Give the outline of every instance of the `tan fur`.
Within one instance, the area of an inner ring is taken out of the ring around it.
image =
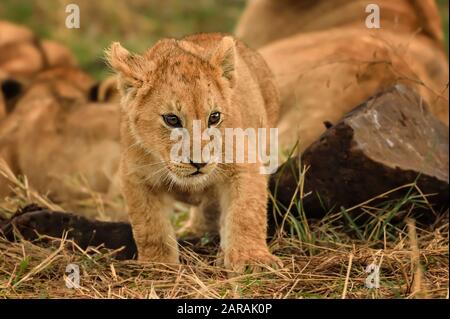
[[[5,21],[0,21],[0,70],[9,76],[26,82],[31,81],[32,77],[44,69],[52,67],[63,66],[75,66],[76,60],[68,49],[62,45],[54,41],[44,40],[42,42],[35,36],[31,30],[25,27]]]
[[[50,67],[65,66],[73,66],[77,65],[75,57],[72,54],[68,48],[57,42],[48,40],[43,40],[41,44],[44,53],[46,58],[46,62]]]
[[[6,45],[11,43],[20,42],[33,41],[34,35],[31,30],[23,26],[18,25],[7,21],[0,21],[0,46]]]
[[[442,41],[443,37],[439,14],[434,0],[381,0],[374,2],[362,0],[249,0],[236,28],[236,36],[254,48],[259,48],[272,42],[300,33],[327,30],[338,27],[349,27],[366,30],[365,21],[369,13],[364,12],[367,4],[372,3],[379,5],[381,13],[380,15],[382,30],[391,30],[397,33],[413,33],[421,31],[435,40]]]
[[[44,67],[44,56],[38,45],[38,41],[33,32],[25,27],[5,21],[0,21],[0,70],[5,74],[11,77],[18,78],[24,80],[28,79],[39,71]]]
[[[10,115],[0,122],[0,156],[4,157],[15,174],[27,176],[30,186],[43,194],[47,194],[54,200],[58,202],[83,198],[86,194],[81,193],[79,187],[73,186],[68,182],[75,177],[85,177],[88,185],[92,190],[102,193],[107,193],[118,168],[119,156],[119,109],[115,104],[99,103],[89,103],[87,98],[89,89],[94,83],[90,76],[75,68],[64,67],[49,70],[40,74],[33,82]],[[10,191],[6,182],[0,180],[0,197],[5,195]]]
[[[45,40],[41,43],[36,37],[31,30],[23,26],[18,25],[5,21],[0,21],[0,82],[11,79],[21,83],[21,90],[24,92],[29,84],[37,74],[47,68],[58,66],[70,66],[76,64],[75,60],[68,49],[61,45],[53,41],[47,41]],[[5,101],[4,95],[0,91],[0,120],[5,117],[13,107],[17,99]]]
[[[192,120],[201,120],[204,126],[211,111],[221,111],[223,119],[217,127],[223,132],[224,128],[244,128],[273,127],[278,116],[278,96],[270,71],[260,56],[229,36],[225,37],[219,34],[204,34],[191,36],[182,40],[165,39],[160,41],[143,55],[132,55],[117,43],[112,45],[108,55],[110,64],[119,73],[119,85],[122,97],[121,137],[122,143],[122,154],[120,170],[122,184],[140,260],[175,263],[179,262],[178,251],[174,231],[167,216],[175,198],[196,204],[194,217],[197,221],[191,230],[196,233],[205,231],[220,232],[225,266],[239,271],[246,265],[260,263],[278,264],[279,260],[270,254],[266,242],[267,177],[258,173],[259,164],[219,164],[211,161],[201,169],[202,175],[188,176],[197,170],[191,165],[171,162],[169,154],[173,143],[170,139],[170,130],[162,120],[161,114],[172,112],[179,115],[192,135]]]
[[[43,69],[44,63],[44,59],[41,52],[33,43],[27,42],[20,42],[0,47],[0,69],[4,72],[14,77],[19,78],[24,80],[29,79],[38,72]]]

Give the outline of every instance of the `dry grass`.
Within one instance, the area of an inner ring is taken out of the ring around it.
[[[352,222],[346,226],[344,222],[349,214],[342,212],[331,214],[321,222],[305,224],[301,221],[291,227],[292,232],[276,239],[271,245],[271,249],[282,258],[285,268],[278,270],[267,268],[257,273],[247,273],[236,276],[214,265],[215,250],[212,246],[208,253],[198,254],[187,248],[182,249],[183,265],[179,266],[121,261],[111,258],[112,252],[100,247],[91,247],[85,251],[66,238],[52,240],[52,244],[42,247],[23,240],[14,244],[0,238],[0,298],[7,298],[448,298],[449,231],[448,212],[433,226],[419,227],[410,219],[406,224],[396,225],[389,222],[390,214],[406,209],[404,198],[381,215],[376,215],[362,226]],[[11,203],[21,206],[32,201],[53,207],[49,200],[32,191],[20,180],[10,176],[15,181],[15,195],[11,198],[0,201],[0,211],[7,215],[11,210]],[[81,288],[71,289],[65,287],[65,269],[70,262],[79,265],[81,273]],[[364,285],[368,275],[365,271],[367,266],[373,263],[380,266],[380,289],[369,289]],[[372,215],[381,208],[371,207],[367,201],[359,207]],[[417,201],[416,195],[411,195],[405,201]],[[93,199],[92,207],[99,207]],[[378,235],[373,234],[381,229]]]
[[[361,242],[351,244],[333,243],[312,246],[316,252],[313,256],[308,253],[308,244],[300,243],[294,240],[279,240],[274,251],[283,257],[285,268],[280,270],[267,269],[259,273],[250,273],[233,277],[228,275],[226,271],[212,265],[212,256],[199,256],[187,251],[183,252],[186,264],[177,267],[165,265],[143,264],[132,261],[117,261],[110,258],[110,252],[102,252],[94,248],[84,251],[72,247],[67,240],[55,240],[56,245],[48,248],[38,247],[29,242],[11,243],[0,239],[0,297],[7,298],[224,298],[342,298],[408,298],[419,297],[442,298],[448,297],[448,222],[433,233],[420,231],[420,265],[416,257],[416,251],[410,247],[408,238],[402,238],[385,249],[374,249]],[[70,262],[81,266],[81,289],[69,289],[65,287],[64,279],[65,269]],[[368,289],[364,286],[367,275],[365,271],[366,266],[373,262],[381,266],[380,289]],[[423,268],[423,274],[420,278],[416,277],[418,266]]]

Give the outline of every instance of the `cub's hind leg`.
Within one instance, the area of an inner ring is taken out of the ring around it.
[[[199,238],[204,236],[205,234],[214,235],[218,234],[219,230],[219,226],[220,212],[219,202],[211,196],[205,196],[200,204],[201,205],[191,207],[189,215],[189,219],[185,225],[177,231],[177,235],[181,237],[188,238]]]

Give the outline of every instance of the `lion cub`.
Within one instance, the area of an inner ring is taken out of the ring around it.
[[[167,215],[175,199],[193,204],[190,232],[199,235],[204,232],[219,232],[221,239],[221,252],[225,268],[242,271],[243,267],[258,264],[280,265],[280,260],[270,253],[266,244],[266,206],[268,198],[267,175],[260,174],[260,162],[226,163],[211,158],[202,162],[191,158],[184,162],[172,161],[171,150],[175,142],[171,138],[172,129],[183,128],[193,135],[194,121],[201,124],[202,129],[217,128],[222,134],[225,128],[273,128],[278,118],[279,100],[278,93],[270,70],[260,55],[232,37],[214,33],[194,35],[181,40],[163,39],[142,55],[131,54],[118,43],[113,43],[107,53],[108,62],[117,73],[122,106],[121,129],[122,154],[120,168],[121,180],[140,260],[169,263],[179,263],[179,255],[174,231]]]

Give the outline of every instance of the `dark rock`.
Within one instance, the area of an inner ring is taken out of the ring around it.
[[[422,192],[431,195],[426,198],[437,211],[448,210],[449,184],[449,137],[448,128],[434,117],[420,97],[407,87],[399,84],[384,92],[377,94],[345,116],[341,121],[330,128],[298,158],[293,158],[281,166],[277,173],[272,176],[270,187],[280,207],[288,208],[296,190],[300,167],[309,167],[304,177],[303,200],[303,208],[307,218],[321,218],[330,210],[339,211],[340,207],[349,208],[396,188],[415,182]],[[272,202],[269,206],[270,232],[274,231],[286,211],[282,209],[282,214],[274,214]],[[386,197],[380,201],[403,198],[410,189],[405,188]],[[430,222],[434,219],[431,209],[420,212],[422,220]],[[291,211],[295,216],[299,214],[298,206],[293,205]],[[375,205],[377,200],[370,204]]]
[[[10,241],[15,242],[17,234],[28,241],[32,241],[37,244],[46,244],[48,239],[41,237],[44,235],[56,238],[62,238],[65,232],[67,235],[67,240],[73,240],[80,248],[85,249],[90,246],[96,247],[102,245],[106,248],[115,250],[123,247],[123,249],[117,252],[114,257],[119,260],[136,259],[137,255],[137,250],[130,223],[121,222],[106,222],[89,219],[73,213],[52,211],[33,204],[25,207],[19,210],[8,220],[0,219],[0,234]],[[214,236],[206,238],[184,238],[179,240],[180,245],[198,253],[207,255],[216,252],[219,241],[218,237]]]
[[[130,224],[123,222],[105,222],[96,220],[92,220],[72,213],[51,211],[35,205],[30,205],[19,211],[7,222],[3,222],[0,226],[0,231],[8,240],[14,241],[18,232],[24,239],[41,243],[47,241],[39,235],[46,235],[51,237],[60,238],[67,232],[67,239],[72,240],[84,250],[89,246],[99,246],[103,244],[105,248],[114,249],[124,248],[116,254],[115,259],[131,259],[135,258],[136,252],[136,246],[134,241]]]

